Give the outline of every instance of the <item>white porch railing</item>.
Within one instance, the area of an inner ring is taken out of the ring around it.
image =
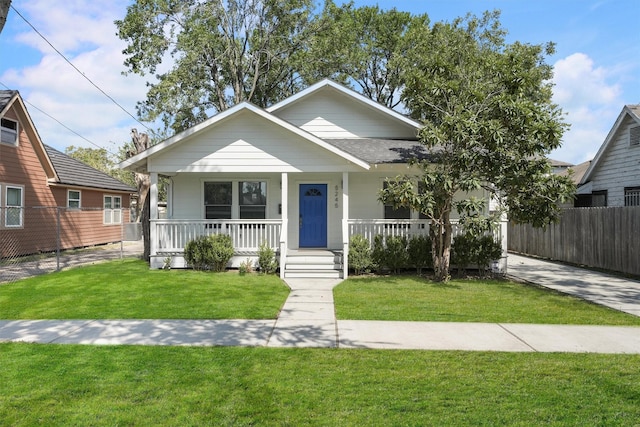
[[[279,250],[282,227],[282,220],[216,220],[168,219],[166,220],[151,220],[151,227],[156,227],[156,236],[157,242],[156,253],[182,252],[187,242],[201,236],[219,234],[227,234],[231,237],[234,248],[237,253],[250,252],[257,252],[260,246],[265,242],[275,250]]]
[[[429,235],[429,220],[388,220],[376,219],[370,220],[356,219],[348,220],[348,236],[361,235],[372,243],[376,235],[382,235],[383,237],[394,236],[403,236],[409,238],[416,236]],[[453,229],[451,233],[453,238],[461,232],[461,228],[456,220],[452,220]]]

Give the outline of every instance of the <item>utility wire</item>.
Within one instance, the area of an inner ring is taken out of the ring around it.
[[[138,123],[150,132],[154,132],[152,130],[130,113],[123,107],[113,98],[109,95],[96,84],[81,71],[62,53],[42,34],[12,5],[11,4],[11,9],[35,31],[44,41],[84,78],[99,91],[104,95],[110,100],[124,112],[132,118]]]
[[[95,143],[74,130],[69,127],[56,118],[46,112],[25,99],[23,98],[24,102],[28,104],[31,107],[50,118],[69,131],[84,140],[100,149],[103,149],[113,156],[117,155],[103,147]],[[0,81],[0,85],[4,87],[9,90],[12,90],[6,85]]]

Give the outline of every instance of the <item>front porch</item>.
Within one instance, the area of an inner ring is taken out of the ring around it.
[[[175,268],[183,268],[187,266],[184,260],[184,248],[187,242],[201,236],[217,234],[225,234],[230,235],[236,252],[228,267],[236,268],[248,258],[256,262],[259,248],[262,244],[266,244],[275,251],[280,267],[280,277],[317,278],[348,278],[348,262],[344,254],[348,254],[350,237],[359,233],[372,243],[376,235],[389,236],[402,236],[409,238],[416,236],[429,235],[429,220],[348,219],[344,221],[342,247],[338,248],[324,248],[304,249],[292,247],[287,240],[286,220],[211,220],[159,219],[151,221],[151,243],[151,268],[162,268],[167,258],[171,258],[171,266]],[[506,245],[506,222],[497,228],[494,238]],[[454,221],[453,237],[460,233],[461,227]],[[499,262],[506,262],[506,257]]]

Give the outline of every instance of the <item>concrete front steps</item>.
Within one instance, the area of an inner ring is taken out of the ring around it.
[[[320,249],[310,249],[308,250],[300,249],[298,250],[290,250],[287,255],[284,278],[308,278],[337,279],[342,278],[342,252]]]

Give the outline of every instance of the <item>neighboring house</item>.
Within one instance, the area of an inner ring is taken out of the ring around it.
[[[570,163],[568,163],[563,161],[552,159],[548,159],[550,164],[552,168],[552,172],[555,174],[562,175],[567,173],[568,169],[569,169],[575,166]]]
[[[0,258],[25,255],[61,249],[67,249],[114,242],[122,240],[123,224],[128,222],[130,197],[136,190],[114,178],[43,144],[21,97],[17,91],[0,90]]]
[[[640,105],[625,105],[595,157],[585,172],[578,189],[578,198],[575,206],[640,206]]]
[[[281,277],[347,276],[348,267],[342,255],[348,253],[349,237],[360,233],[372,241],[375,234],[412,235],[428,233],[428,221],[409,209],[393,209],[378,202],[378,195],[386,179],[412,172],[407,162],[414,157],[424,158],[429,155],[416,138],[420,124],[357,93],[329,80],[324,80],[277,104],[265,109],[243,102],[122,162],[121,167],[137,172],[151,174],[151,268],[159,268],[169,256],[176,267],[184,267],[183,248],[188,241],[202,234],[223,233],[231,235],[237,253],[231,264],[235,266],[254,254],[264,242],[279,252]],[[157,202],[158,175],[169,177],[167,219],[158,219]]]

